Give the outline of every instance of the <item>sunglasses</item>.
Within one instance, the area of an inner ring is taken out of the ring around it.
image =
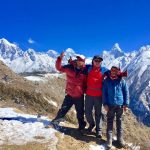
[[[96,62],[99,62],[100,64],[101,60],[97,59],[93,60]]]

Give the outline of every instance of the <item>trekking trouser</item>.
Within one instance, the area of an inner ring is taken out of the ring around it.
[[[59,120],[64,117],[65,117],[65,116],[70,109],[73,105],[73,104],[75,105],[75,109],[77,113],[77,117],[79,125],[79,128],[85,127],[86,124],[84,120],[84,96],[82,96],[79,98],[72,98],[71,96],[67,95],[66,95],[64,99],[63,103],[57,114],[57,115],[54,120]]]
[[[113,122],[115,115],[116,117],[116,122],[117,136],[117,140],[119,140],[123,139],[123,134],[122,119],[123,110],[122,106],[111,106],[110,105],[109,110],[107,114],[107,139],[108,143],[110,141],[112,141],[112,136],[113,126]]]
[[[96,125],[96,130],[97,132],[102,130],[102,115],[101,111],[102,105],[102,97],[100,96],[92,96],[86,95],[85,102],[85,113],[87,121],[88,122],[90,126]],[[94,122],[93,113],[93,107],[95,110],[95,120]]]

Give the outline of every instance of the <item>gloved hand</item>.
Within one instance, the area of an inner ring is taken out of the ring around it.
[[[64,50],[60,55],[59,57],[62,59],[65,55],[65,54]]]
[[[73,61],[71,55],[70,58],[68,60],[68,64],[69,64]]]
[[[127,77],[128,75],[128,74],[127,70],[123,72],[119,71],[118,74],[119,77]]]

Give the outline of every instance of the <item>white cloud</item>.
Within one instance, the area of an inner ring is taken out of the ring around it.
[[[36,42],[32,39],[30,37],[28,40],[28,43],[33,44]]]

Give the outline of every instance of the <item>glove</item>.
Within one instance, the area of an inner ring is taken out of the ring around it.
[[[71,64],[72,62],[73,61],[71,55],[68,61],[68,64]]]
[[[127,70],[123,72],[119,71],[118,74],[119,77],[127,77],[128,75],[128,74]]]

